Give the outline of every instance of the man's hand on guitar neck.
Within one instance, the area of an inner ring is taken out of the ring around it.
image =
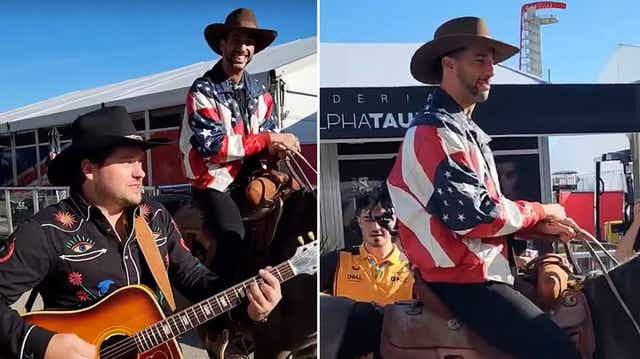
[[[258,287],[255,283],[251,284],[247,292],[247,296],[249,300],[249,304],[247,310],[248,315],[252,320],[257,322],[265,320],[269,314],[275,307],[282,298],[281,288],[278,279],[266,270],[260,270],[259,274],[265,282]]]
[[[96,354],[96,347],[86,342],[74,334],[56,334],[51,339],[47,347],[45,354],[45,359],[74,359],[95,358]]]

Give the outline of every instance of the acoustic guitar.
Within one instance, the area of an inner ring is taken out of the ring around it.
[[[136,285],[120,288],[92,306],[84,309],[71,311],[46,311],[27,313],[23,317],[27,322],[57,333],[74,333],[87,342],[96,346],[97,350],[96,357],[102,359],[130,358],[147,359],[159,359],[182,358],[180,347],[175,338],[222,314],[239,305],[246,296],[246,291],[251,283],[262,283],[261,277],[255,276],[170,316],[165,317],[152,292],[145,286]],[[317,271],[318,241],[314,241],[299,247],[292,258],[269,271],[282,283],[302,273],[313,274]]]

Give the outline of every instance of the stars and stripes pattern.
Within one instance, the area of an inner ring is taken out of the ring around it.
[[[388,178],[388,188],[399,218],[400,239],[410,261],[418,267],[424,279],[431,282],[476,283],[492,280],[513,284],[507,257],[506,235],[530,228],[545,216],[540,203],[507,200],[500,192],[497,174],[491,152],[488,146],[489,137],[461,112],[452,114],[439,108],[437,96],[425,112],[417,117],[413,127],[407,131],[394,166]]]
[[[239,172],[243,158],[257,154],[269,145],[269,136],[266,132],[275,129],[272,97],[265,87],[259,84],[245,73],[243,86],[247,95],[247,114],[241,113],[239,105],[233,95],[233,90],[227,81],[216,83],[206,76],[195,81],[187,94],[185,114],[181,125],[180,146],[186,176],[196,188],[212,188],[223,192],[232,183]]]

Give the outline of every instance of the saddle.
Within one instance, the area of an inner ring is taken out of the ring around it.
[[[397,302],[385,307],[382,335],[381,354],[385,358],[466,359],[514,359],[513,357],[501,352],[487,343],[477,334],[462,322],[456,318],[454,314],[416,273],[414,288],[417,300]],[[562,283],[563,278],[568,277],[566,265],[559,266],[558,255],[546,255],[528,267],[530,280],[516,280],[516,288],[535,303],[544,307],[553,320],[563,329],[576,345],[583,358],[592,358],[595,350],[595,344],[591,316],[585,296],[576,285],[571,287],[568,280]],[[548,278],[558,278],[550,283]],[[554,293],[559,294],[552,300]]]
[[[592,358],[595,351],[595,338],[592,318],[586,296],[582,291],[582,282],[574,276],[571,266],[565,258],[556,254],[548,253],[532,260],[525,266],[525,277],[529,276],[529,281],[523,281],[534,286],[535,297],[529,297],[536,305],[549,314],[559,327],[563,329],[574,343],[583,358]],[[527,296],[526,291],[520,291]]]
[[[414,287],[415,300],[401,301],[385,306],[381,342],[381,354],[383,358],[432,359],[516,359],[493,348],[463,323],[456,318],[454,314],[437,296],[421,278],[416,271]]]
[[[249,182],[245,190],[245,197],[249,205],[252,209],[256,209],[268,207],[272,207],[277,199],[284,197],[290,192],[299,190],[300,186],[297,181],[292,178],[287,174],[274,169],[259,169],[253,173]]]

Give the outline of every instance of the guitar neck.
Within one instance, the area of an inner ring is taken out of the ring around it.
[[[252,283],[263,284],[262,278],[258,276],[254,276],[226,290],[176,313],[157,323],[137,333],[133,337],[140,352],[142,353],[193,329],[206,322],[238,306],[246,296],[246,291]],[[286,261],[271,269],[270,273],[276,277],[281,283],[293,278],[296,274],[290,262]]]

